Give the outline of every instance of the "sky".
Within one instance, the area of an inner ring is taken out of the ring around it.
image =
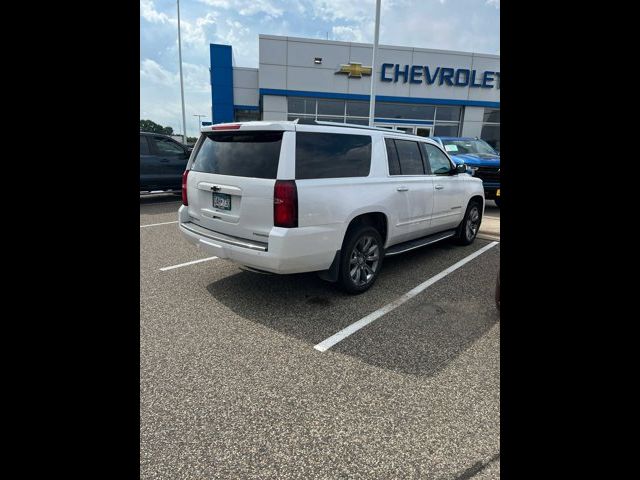
[[[375,0],[181,0],[180,5],[183,71],[187,135],[197,136],[199,119],[193,115],[204,115],[203,121],[211,121],[211,91],[209,75],[209,43],[233,45],[234,66],[258,68],[258,34],[265,34],[369,43],[374,43]],[[500,35],[499,28],[500,0],[381,0],[380,44],[495,54],[500,54]],[[177,0],[140,0],[140,119],[149,119],[164,126],[171,126],[177,134],[182,132],[177,31]]]

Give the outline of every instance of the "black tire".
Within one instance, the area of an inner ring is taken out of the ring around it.
[[[495,198],[494,201],[498,208],[502,207],[501,206],[501,199],[499,198]]]
[[[478,201],[471,201],[468,206],[463,219],[457,229],[456,235],[454,237],[455,242],[460,245],[470,245],[475,239],[479,230],[482,218],[481,205]]]
[[[383,242],[380,234],[374,227],[364,225],[352,228],[343,242],[343,247],[341,251],[340,268],[338,278],[338,283],[341,288],[348,293],[353,294],[363,293],[373,285],[381,269],[384,256]]]

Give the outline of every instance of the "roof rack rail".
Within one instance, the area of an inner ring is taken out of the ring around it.
[[[366,130],[370,130],[390,132],[409,135],[414,135],[405,131],[397,130],[392,130],[387,128],[377,127],[373,127],[366,125],[333,122],[325,121],[321,121],[313,119],[305,118],[296,118],[292,123],[299,125],[333,126],[335,127],[352,128],[356,128]]]

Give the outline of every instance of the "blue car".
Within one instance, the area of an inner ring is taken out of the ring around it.
[[[485,198],[494,201],[500,207],[500,155],[489,144],[482,140],[477,138],[461,137],[433,137],[433,139],[440,143],[456,164],[460,164],[465,163],[468,167],[468,173],[483,180]]]

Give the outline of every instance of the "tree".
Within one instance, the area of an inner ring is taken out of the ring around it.
[[[140,119],[140,131],[169,135],[173,135],[173,127],[164,127],[150,120],[146,120]]]

